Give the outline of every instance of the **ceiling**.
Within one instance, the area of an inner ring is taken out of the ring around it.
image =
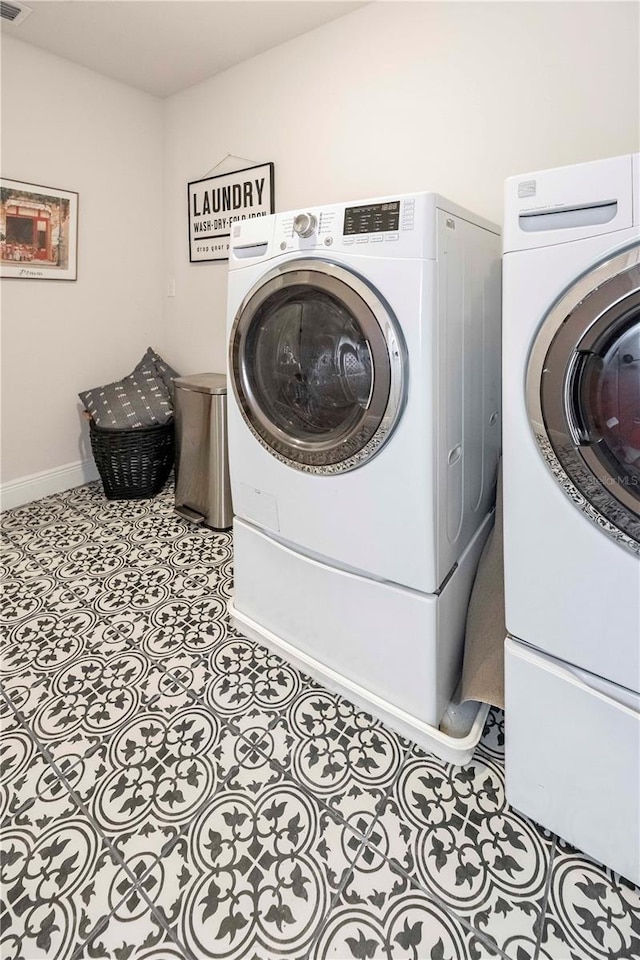
[[[25,0],[32,11],[22,22],[15,24],[2,20],[2,34],[24,41],[158,97],[167,97],[204,80],[238,63],[351,12],[364,4],[354,0],[199,0]]]

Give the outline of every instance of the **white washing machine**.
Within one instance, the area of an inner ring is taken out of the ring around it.
[[[415,724],[437,727],[459,678],[466,607],[478,557],[490,526],[500,437],[500,265],[498,228],[431,193],[333,205],[242,222],[234,225],[229,263],[229,451],[235,522],[235,592],[232,612],[244,632],[259,633],[316,676],[416,737]]]
[[[638,154],[510,178],[506,183],[503,278],[504,519],[506,622],[510,637],[506,646],[507,796],[513,805],[636,883],[640,883],[640,179]]]

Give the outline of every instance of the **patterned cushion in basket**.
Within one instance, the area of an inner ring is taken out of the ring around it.
[[[165,423],[173,417],[173,407],[168,389],[163,380],[157,375],[154,367],[148,365],[140,369],[136,368],[132,374],[119,381],[79,393],[80,399],[98,427],[118,429],[132,428]]]
[[[141,369],[152,367],[155,369],[156,374],[165,384],[169,391],[172,401],[174,398],[174,379],[181,375],[173,368],[158,354],[154,351],[152,347],[148,347],[146,352],[134,370],[134,373]]]

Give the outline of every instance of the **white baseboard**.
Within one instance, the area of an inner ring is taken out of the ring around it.
[[[98,473],[93,460],[82,460],[13,480],[0,485],[0,505],[3,510],[10,509],[42,498],[98,479]]]

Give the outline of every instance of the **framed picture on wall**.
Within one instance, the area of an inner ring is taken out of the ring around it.
[[[2,178],[0,182],[0,277],[36,280],[77,280],[78,193],[19,181]]]

